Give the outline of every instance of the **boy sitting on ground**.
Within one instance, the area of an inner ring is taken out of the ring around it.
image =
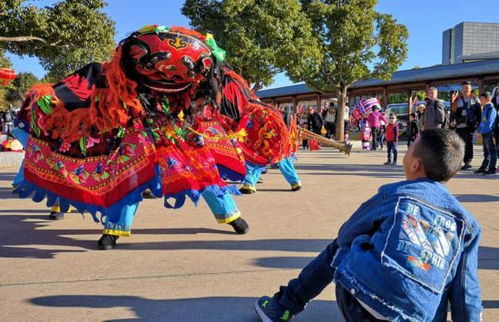
[[[287,321],[304,309],[305,305],[334,280],[336,284],[336,295],[337,303],[346,321],[446,321],[449,302],[453,321],[480,321],[482,309],[479,284],[477,274],[477,256],[481,231],[476,219],[451,195],[443,184],[456,174],[459,169],[464,153],[464,143],[453,131],[438,129],[424,130],[409,148],[403,160],[404,171],[407,180],[382,186],[376,195],[362,205],[340,229],[338,236],[323,252],[305,267],[297,278],[292,280],[272,297],[262,297],[256,301],[255,308],[262,321]]]

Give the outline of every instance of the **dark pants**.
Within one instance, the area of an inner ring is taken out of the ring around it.
[[[473,135],[474,131],[471,127],[467,127],[465,128],[458,128],[457,127],[456,132],[461,138],[465,143],[465,149],[464,160],[463,158],[464,163],[471,163],[471,162],[473,158]]]
[[[329,138],[331,138],[335,136],[335,123],[333,122],[325,122],[325,127],[327,131],[326,137]]]
[[[379,142],[380,130],[380,128],[371,128],[372,138],[372,145],[371,149],[374,150],[376,150]]]
[[[309,140],[305,139],[302,141],[302,145],[303,149],[307,149],[308,147],[308,141]]]
[[[318,295],[332,282],[334,274],[334,270],[330,265],[338,248],[336,239],[332,243],[304,268],[296,279],[290,280],[287,286],[281,286],[279,292],[275,295],[279,300],[279,304],[294,314],[301,312],[307,303]],[[376,321],[358,302],[353,296],[344,294],[344,289],[339,285],[337,285],[337,303],[343,315],[347,322],[367,321]]]
[[[409,137],[407,143],[408,148],[414,141],[415,141],[416,137]]]
[[[397,146],[396,142],[393,142],[387,141],[387,154],[388,162],[392,163],[392,160],[391,155],[393,151],[393,163],[397,164],[397,154],[398,156]]]
[[[497,156],[497,152],[496,147],[494,143],[493,134],[484,134],[483,136],[482,134],[483,140],[484,159],[480,168],[486,170],[496,170]]]

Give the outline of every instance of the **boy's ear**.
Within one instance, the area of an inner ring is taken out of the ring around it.
[[[424,174],[424,167],[421,159],[417,158],[415,158],[412,163],[411,166],[411,170],[415,173],[422,171]]]

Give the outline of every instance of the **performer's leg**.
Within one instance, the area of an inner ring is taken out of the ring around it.
[[[220,223],[225,223],[231,225],[237,233],[241,234],[245,234],[249,229],[249,228],[245,220],[241,218],[241,214],[237,207],[235,202],[231,195],[227,192],[222,195],[218,195],[211,191],[205,190],[202,195],[212,212],[216,219]]]
[[[29,133],[25,131],[18,128],[14,128],[12,135],[21,143],[24,149],[26,148],[29,137]],[[19,184],[24,181],[24,158],[18,172],[12,184],[15,187]]]
[[[12,186],[17,187],[20,183],[24,181],[24,159],[23,159],[22,163],[16,176],[13,182],[12,181]]]
[[[112,206],[107,212],[105,218],[103,234],[101,238],[98,242],[99,248],[105,250],[114,248],[116,245],[116,240],[121,236],[131,236],[131,228],[135,215],[136,211],[138,207],[138,203],[133,204],[114,208],[114,210]]]
[[[243,181],[243,185],[240,190],[242,194],[243,193],[246,194],[250,194],[256,192],[256,185],[259,178],[261,174],[265,167],[264,167],[247,162],[246,163],[246,168],[247,172],[246,176]]]
[[[64,219],[65,212],[61,212],[61,210],[59,204],[56,204],[51,207],[51,210],[49,215],[49,219],[54,220],[60,220]],[[70,209],[68,209],[68,212],[70,212]]]
[[[300,190],[302,186],[301,181],[291,160],[291,157],[287,157],[276,164],[278,165],[281,172],[287,181],[291,186],[291,190],[294,191]]]

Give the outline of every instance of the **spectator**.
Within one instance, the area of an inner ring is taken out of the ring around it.
[[[445,122],[445,109],[444,105],[442,101],[438,100],[438,90],[434,87],[430,87],[427,92],[428,98],[428,102],[424,111],[422,128],[425,130],[435,128],[442,128]]]
[[[323,120],[321,116],[314,108],[310,107],[309,107],[307,120],[307,124],[308,130],[309,130],[317,134],[321,135],[321,131],[323,124]]]
[[[359,121],[360,131],[360,138],[362,142],[362,149],[365,149],[370,150],[370,143],[372,140],[371,133],[371,129],[368,124],[367,120],[363,119]]]
[[[417,105],[417,112],[416,110],[417,120],[420,124],[421,123],[423,119],[424,111],[426,107],[426,105],[422,103]]]
[[[397,149],[398,135],[398,127],[396,121],[396,116],[390,112],[389,118],[389,122],[386,128],[387,155],[387,161],[384,165],[390,165],[395,166],[397,163],[397,157],[398,153]],[[393,162],[391,157],[393,151]]]
[[[262,321],[288,321],[304,309],[308,302],[325,289],[333,280],[336,284],[336,301],[346,322],[389,320],[394,321],[446,321],[449,307],[454,321],[480,321],[482,309],[478,272],[478,253],[481,230],[477,221],[449,192],[443,184],[453,177],[460,167],[464,152],[463,142],[454,131],[438,129],[424,130],[408,150],[403,162],[406,181],[381,186],[376,195],[361,205],[339,230],[337,238],[328,245],[325,250],[306,266],[297,277],[284,286],[272,297],[262,297],[256,301],[255,308]]]
[[[381,150],[383,150],[384,146],[383,147],[385,139],[387,122],[384,122],[381,118],[380,123],[381,127],[380,128],[380,132],[378,138],[378,143]],[[383,116],[384,118],[386,113],[380,112]]]
[[[345,103],[344,108],[344,140],[347,141],[348,139],[348,133],[350,121],[349,108]]]
[[[304,112],[303,112],[299,114],[301,115],[300,116],[298,120],[299,124],[298,124],[301,128],[306,129],[307,129],[307,121],[304,120],[308,118],[308,114]],[[309,146],[308,141],[308,139],[303,139],[302,142],[302,148],[303,150],[307,150]],[[303,110],[303,109],[304,108],[300,109]]]
[[[411,113],[409,117],[409,122],[407,131],[408,135],[408,139],[407,144],[409,146],[414,142],[419,132],[419,126],[416,113]]]
[[[387,122],[384,116],[380,113],[380,109],[379,105],[374,105],[372,108],[372,112],[369,114],[368,119],[369,127],[371,128],[372,144],[371,150],[376,150],[377,148],[378,143],[380,134],[381,125],[381,121]]]
[[[480,99],[473,94],[471,83],[467,81],[462,83],[462,89],[461,94],[457,93],[453,93],[451,97],[451,107],[452,111],[450,120],[450,124],[456,129],[456,133],[462,138],[465,143],[465,147],[464,164],[461,169],[464,170],[472,168],[471,163],[473,157],[473,135],[480,121],[479,117],[481,108],[480,103]]]
[[[3,117],[2,132],[7,135],[11,135],[13,129],[13,125],[15,117],[15,113],[12,108],[12,106],[10,106],[8,110],[4,113]]]
[[[496,109],[497,114],[496,121],[495,137],[496,143],[496,149],[498,156],[499,154],[499,84],[494,88],[493,93],[493,103]]]
[[[498,109],[499,111],[499,84],[497,84],[493,91],[493,103],[497,111]]]
[[[324,112],[322,116],[324,120],[324,124],[327,131],[326,137],[329,138],[333,138],[335,135],[335,130],[336,110],[334,104],[335,103],[331,103],[328,109]]]
[[[497,112],[492,103],[492,94],[489,92],[485,92],[480,95],[480,99],[482,107],[481,120],[479,127],[479,131],[483,140],[484,159],[481,166],[475,173],[482,173],[485,175],[495,174],[496,172],[497,154],[496,147],[494,143],[494,132],[497,125],[496,124]]]

